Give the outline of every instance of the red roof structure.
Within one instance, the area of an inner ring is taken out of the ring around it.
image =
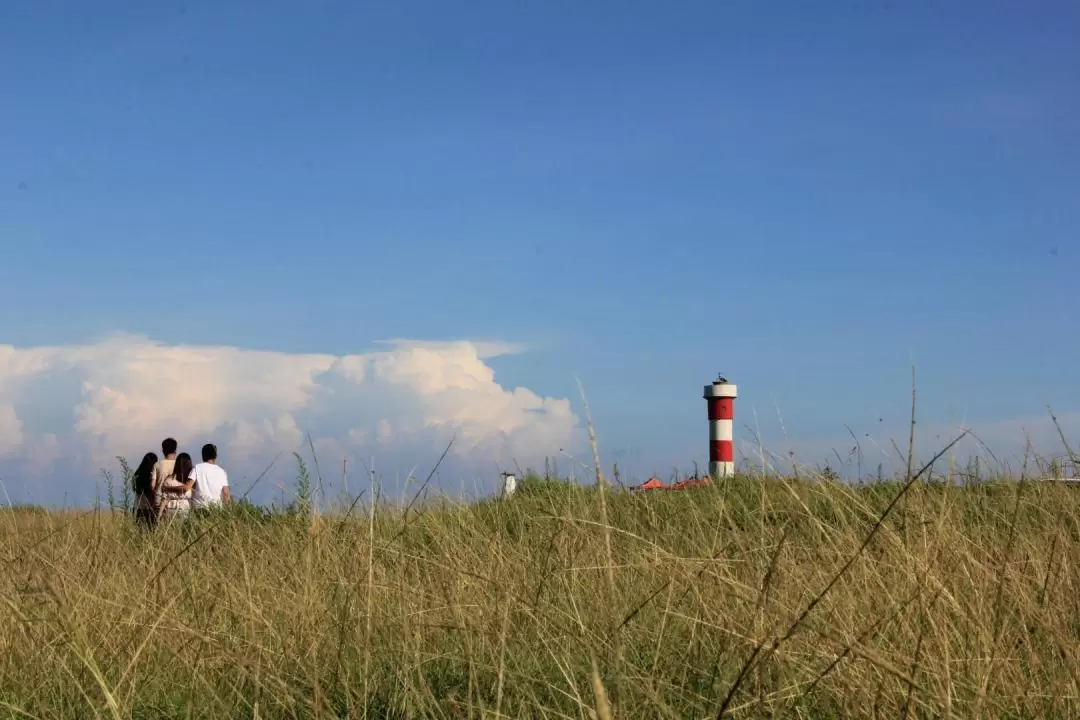
[[[689,477],[670,486],[670,489],[677,490],[681,490],[692,487],[711,485],[711,478],[707,476],[703,478]]]
[[[640,485],[630,488],[635,491],[641,491],[659,489],[667,489],[668,487],[665,483],[655,476],[650,478],[644,483]]]
[[[653,476],[640,485],[631,487],[631,491],[638,492],[652,490],[682,490],[697,486],[710,485],[712,480],[707,476],[703,478],[694,477],[692,476],[670,485],[665,483],[657,477]]]

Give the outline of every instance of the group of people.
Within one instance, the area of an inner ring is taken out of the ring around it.
[[[191,512],[212,508],[231,501],[227,472],[217,464],[217,447],[212,444],[205,444],[201,450],[202,463],[194,464],[188,452],[178,452],[178,442],[172,438],[166,438],[161,445],[163,456],[160,460],[154,452],[147,453],[133,475],[135,499],[134,512],[136,521],[151,529],[160,521],[184,518]]]

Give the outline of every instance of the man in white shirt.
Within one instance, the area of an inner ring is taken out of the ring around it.
[[[208,443],[202,447],[202,462],[195,465],[187,479],[195,481],[192,503],[193,509],[205,509],[219,506],[232,500],[228,486],[227,473],[217,463],[217,449],[215,445]]]

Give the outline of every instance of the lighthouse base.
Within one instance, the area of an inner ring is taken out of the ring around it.
[[[710,462],[709,467],[709,474],[715,478],[732,477],[735,473],[734,462]]]

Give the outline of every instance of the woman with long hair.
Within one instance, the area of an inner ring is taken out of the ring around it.
[[[159,495],[160,519],[184,518],[190,510],[191,506],[192,489],[195,481],[189,478],[194,466],[190,455],[185,452],[177,455],[172,474],[166,477],[161,483],[158,489]]]
[[[148,451],[144,456],[140,464],[133,474],[131,480],[135,498],[134,505],[134,515],[137,523],[149,529],[153,527],[157,518],[152,480],[153,469],[158,460],[157,454]]]

